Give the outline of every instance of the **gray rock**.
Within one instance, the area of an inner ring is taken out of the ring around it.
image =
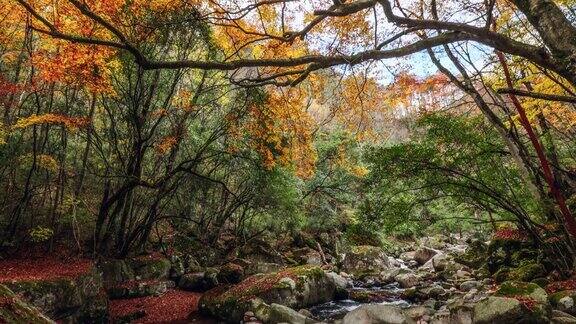
[[[273,323],[282,323],[299,324],[314,323],[315,321],[306,317],[306,316],[290,308],[283,305],[273,303],[270,305],[269,316],[268,322]]]
[[[440,253],[433,256],[430,261],[434,270],[438,272],[440,271],[444,271],[446,268],[448,263],[451,262],[449,256],[443,253]]]
[[[204,272],[198,272],[186,274],[181,276],[178,282],[178,287],[184,290],[191,291],[204,291],[212,287],[208,287],[204,279]]]
[[[354,276],[359,277],[366,274],[372,274],[377,275],[382,271],[390,268],[390,265],[388,257],[381,248],[372,246],[357,246],[352,248],[352,250],[345,255],[342,264],[341,270],[354,275]]]
[[[275,263],[255,262],[257,263],[252,263],[247,266],[246,269],[246,274],[271,273],[278,271],[284,267],[279,264]]]
[[[474,322],[477,324],[503,324],[514,323],[522,319],[523,315],[522,305],[517,299],[501,297],[490,297],[482,301],[481,301],[474,306]]]
[[[407,251],[409,252],[405,252],[401,254],[400,254],[399,258],[405,262],[412,261],[413,261],[416,253],[416,251]]]
[[[394,278],[400,285],[403,288],[408,288],[413,287],[419,284],[420,278],[414,274],[412,273],[405,273],[407,274],[402,274],[398,275]]]
[[[551,316],[551,322],[554,324],[572,324],[576,323],[576,317],[573,316],[564,312],[556,310],[553,310]]]
[[[463,291],[469,291],[480,286],[480,283],[477,281],[473,280],[469,280],[460,284],[459,288]]]
[[[404,311],[397,307],[389,305],[373,304],[361,306],[352,311],[345,316],[341,324],[411,324],[415,322],[412,319],[406,315]]]
[[[438,253],[434,250],[426,247],[421,247],[415,252],[414,259],[416,261],[421,265],[423,265],[428,261],[435,255]]]
[[[342,276],[337,274],[334,272],[329,272],[325,274],[332,280],[337,288],[341,289],[345,289],[351,286],[351,282]]]
[[[422,319],[423,317],[432,315],[434,312],[433,310],[427,307],[423,306],[415,306],[405,309],[404,311],[407,316],[414,320]]]
[[[124,283],[120,285],[114,286],[107,289],[108,296],[112,299],[119,299],[139,297],[150,296],[159,296],[164,294],[168,289],[170,285],[173,285],[171,281],[164,281],[155,280],[151,281],[132,281]]]

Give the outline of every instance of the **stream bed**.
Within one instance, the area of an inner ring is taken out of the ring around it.
[[[351,296],[360,294],[374,296],[379,296],[378,301],[362,302],[350,299],[348,299],[333,301],[313,306],[309,310],[315,318],[324,321],[328,321],[341,319],[348,313],[365,304],[374,303],[392,305],[404,308],[412,306],[410,302],[402,298],[404,289],[400,288],[398,283],[394,283],[380,286],[363,287],[360,283],[355,283],[358,284],[348,289]]]

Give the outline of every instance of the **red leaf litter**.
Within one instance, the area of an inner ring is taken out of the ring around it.
[[[139,311],[145,311],[145,316],[134,321],[132,323],[210,323],[210,321],[199,319],[193,319],[189,316],[196,316],[191,313],[196,311],[201,293],[190,292],[179,290],[170,290],[161,296],[151,296],[128,299],[111,300],[109,305],[110,309],[110,313],[113,318],[117,318],[124,317]]]
[[[567,280],[554,282],[550,284],[546,287],[546,291],[551,294],[559,291],[566,290],[576,290],[576,278],[572,278]]]
[[[67,260],[49,257],[44,258],[28,259],[18,259],[0,260],[0,282],[17,281],[46,280],[62,278],[73,278],[89,272],[93,266],[93,261],[88,259],[69,259]]]

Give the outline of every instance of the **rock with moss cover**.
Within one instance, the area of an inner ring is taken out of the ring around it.
[[[488,257],[488,246],[483,242],[479,240],[473,240],[466,249],[464,253],[455,257],[455,260],[459,263],[475,269],[480,268],[486,261]]]
[[[373,246],[354,246],[350,252],[346,253],[341,266],[341,270],[345,272],[354,275],[357,279],[368,275],[377,275],[384,270],[390,268],[389,260],[387,256],[381,248]]]
[[[551,304],[554,308],[572,315],[576,315],[576,290],[564,290],[552,294],[548,297]]]
[[[532,299],[536,302],[543,304],[547,304],[548,298],[546,291],[536,284],[532,283],[515,281],[508,281],[501,284],[495,294],[495,295],[500,296],[511,297],[515,297],[519,296]]]
[[[135,275],[133,270],[125,260],[115,259],[111,259],[107,260],[103,260],[98,263],[98,267],[102,273],[103,281],[105,287],[113,286],[122,282],[135,280]]]
[[[0,323],[13,324],[27,323],[44,324],[54,324],[56,323],[44,315],[35,307],[19,299],[9,288],[4,285],[0,284]]]
[[[519,300],[524,308],[524,315],[526,319],[533,323],[548,323],[551,310],[546,291],[536,284],[516,281],[508,281],[501,284],[495,294],[496,296],[512,298]]]
[[[415,252],[414,259],[418,264],[423,265],[439,252],[427,247],[421,247]]]
[[[172,267],[171,261],[165,258],[153,255],[147,256],[142,256],[134,258],[127,260],[128,264],[133,271],[135,275],[136,279],[150,280],[159,280],[168,279],[171,267]]]
[[[269,305],[274,303],[296,309],[305,308],[312,305],[329,301],[333,299],[336,292],[336,287],[334,282],[320,267],[308,265],[285,269],[274,273],[252,275],[237,285],[231,286],[220,286],[209,291],[202,296],[199,302],[199,308],[203,312],[226,321],[238,322],[247,311],[251,311],[256,314],[269,312]]]
[[[80,322],[103,323],[107,322],[108,311],[107,298],[103,290],[101,274],[94,269],[86,273],[73,278],[59,278],[44,280],[13,281],[4,283],[7,287],[20,296],[25,301],[36,307],[50,318],[57,320],[62,320],[76,322]]]
[[[547,274],[546,270],[542,264],[538,263],[530,262],[532,263],[527,263],[515,268],[503,267],[496,272],[493,277],[497,282],[510,281],[530,281],[536,278],[543,277]]]
[[[522,320],[524,316],[524,310],[521,302],[516,299],[504,297],[495,297],[493,296],[479,302],[474,307],[474,323],[479,324],[503,324],[516,323]]]

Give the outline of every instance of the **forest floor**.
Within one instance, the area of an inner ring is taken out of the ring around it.
[[[195,312],[198,306],[198,300],[202,294],[194,292],[173,289],[160,296],[149,296],[136,298],[111,300],[109,305],[111,317],[116,318],[124,317],[139,311],[143,311],[145,315],[132,323],[203,323],[208,324],[213,322],[202,317]]]

